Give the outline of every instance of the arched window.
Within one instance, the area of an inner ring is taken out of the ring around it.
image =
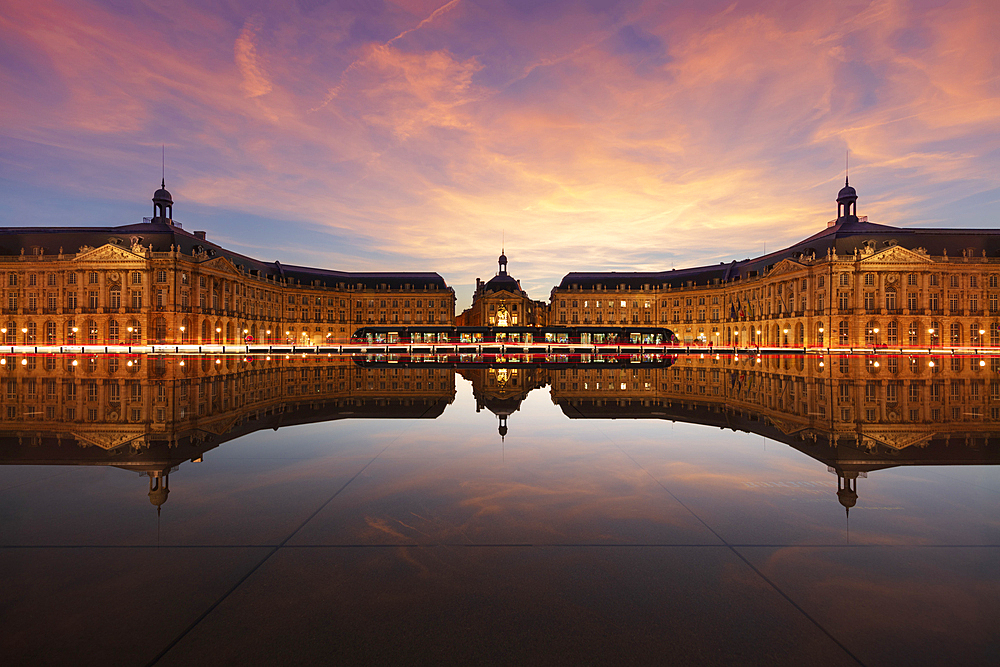
[[[908,337],[908,344],[912,346],[914,345],[918,345],[920,341],[920,327],[919,322],[914,321],[909,324],[907,335]]]
[[[27,342],[32,343],[37,342],[37,325],[33,322],[29,322],[27,325]]]
[[[978,346],[982,345],[982,339],[983,337],[980,333],[981,328],[979,323],[976,322],[969,325],[969,329],[970,337],[969,335],[970,344],[974,346]]]
[[[202,344],[210,342],[210,336],[208,322],[203,320],[201,326],[201,340]]]
[[[50,345],[56,343],[57,333],[57,326],[55,322],[47,322],[45,325],[45,331],[46,343]]]
[[[950,330],[949,341],[952,346],[957,346],[961,345],[962,335],[962,326],[958,323],[952,323],[950,326]]]
[[[129,334],[129,342],[132,344],[137,344],[141,343],[142,337],[142,329],[139,320],[134,319],[129,322],[128,327],[132,328]]]
[[[87,324],[86,332],[88,344],[97,344],[99,331],[98,326],[96,321],[90,320]]]
[[[167,328],[165,319],[162,317],[157,317],[154,321],[154,337],[157,343],[162,344],[166,343],[166,334]]]
[[[16,344],[17,340],[17,326],[15,321],[9,321],[6,325],[6,330],[4,334],[4,342],[10,344]]]
[[[994,347],[1000,347],[1000,323],[993,322],[990,326],[990,345]]]
[[[872,320],[867,322],[865,328],[864,338],[866,346],[875,344],[879,327],[877,322]]]
[[[849,325],[846,320],[842,320],[839,324],[839,343],[842,345],[849,345]]]
[[[119,323],[113,319],[108,322],[108,339],[109,343],[115,344],[119,342]]]
[[[898,333],[898,323],[895,321],[891,321],[888,325],[886,331],[886,338],[887,344],[891,344],[893,345],[898,344],[899,340]]]
[[[805,342],[804,327],[802,323],[798,323],[795,328],[796,331],[795,336],[796,346],[804,346]]]

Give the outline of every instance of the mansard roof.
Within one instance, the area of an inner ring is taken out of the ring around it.
[[[360,284],[367,288],[375,288],[381,285],[394,289],[409,285],[414,289],[449,289],[444,279],[437,273],[418,272],[410,273],[349,272],[307,267],[284,265],[277,261],[266,262],[234,252],[185,230],[177,225],[154,219],[153,221],[113,227],[16,227],[0,228],[0,255],[20,255],[22,248],[28,253],[34,254],[34,248],[44,249],[44,255],[57,255],[61,248],[67,253],[75,253],[83,246],[98,247],[110,243],[130,248],[132,237],[139,237],[138,243],[146,248],[152,246],[153,252],[169,252],[172,245],[185,255],[192,255],[196,250],[206,252],[211,256],[227,258],[235,265],[274,279],[294,278],[297,283],[310,284],[317,280],[324,286],[351,286]]]
[[[976,257],[1000,257],[1000,229],[910,228],[903,228],[873,223],[846,216],[820,232],[784,249],[755,258],[721,264],[658,272],[619,272],[567,273],[560,283],[559,289],[570,289],[576,286],[587,290],[599,285],[606,289],[616,289],[621,285],[634,290],[649,286],[678,288],[688,284],[703,285],[748,278],[762,273],[786,259],[795,260],[813,255],[821,259],[833,250],[841,257],[853,256],[855,252],[867,248],[877,251],[897,245],[912,250],[922,247],[929,255],[961,257],[964,251]]]
[[[519,294],[523,295],[524,293],[516,279],[505,273],[502,273],[495,276],[484,284],[484,291],[490,291],[497,292],[505,290],[514,294]]]

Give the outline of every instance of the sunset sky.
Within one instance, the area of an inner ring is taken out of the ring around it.
[[[151,215],[150,197],[159,184],[161,144],[166,148],[166,183],[175,200],[174,215],[188,230],[207,230],[209,240],[261,259],[347,270],[435,270],[457,289],[459,310],[468,306],[475,277],[492,277],[503,237],[513,276],[538,300],[569,271],[666,269],[740,259],[781,247],[820,230],[834,216],[848,148],[861,213],[874,222],[903,226],[1000,227],[1000,1],[912,0],[813,2],[768,1],[588,2],[425,0],[320,2],[1,0],[0,5],[0,226],[121,225]]]

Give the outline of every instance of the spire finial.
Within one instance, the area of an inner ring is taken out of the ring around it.
[[[846,152],[845,163],[845,187],[849,187],[849,147]]]
[[[165,188],[165,144],[161,144],[161,188]]]

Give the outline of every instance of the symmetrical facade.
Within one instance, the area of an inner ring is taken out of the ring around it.
[[[488,281],[484,282],[477,278],[476,289],[474,293],[472,306],[457,317],[455,322],[460,326],[541,326],[546,324],[547,305],[543,302],[531,300],[521,287],[520,282],[508,274],[507,269],[508,260],[503,250],[498,260],[499,269],[497,275]]]
[[[187,233],[172,217],[173,197],[162,187],[153,195],[154,216],[139,224],[101,228],[7,228],[0,230],[1,342],[6,344],[291,343],[312,345],[346,341],[360,325],[457,324],[469,326],[506,326],[633,324],[670,327],[684,344],[811,347],[1000,347],[1000,230],[907,229],[875,224],[856,216],[857,192],[847,184],[838,195],[838,216],[826,229],[786,249],[753,259],[665,272],[568,273],[551,293],[549,303],[532,300],[507,270],[507,257],[500,255],[498,275],[485,282],[478,280],[471,307],[455,318],[455,293],[437,273],[352,273],[262,262],[230,251],[208,240],[204,232]]]
[[[824,346],[841,348],[882,346],[1000,346],[1000,230],[906,229],[870,223],[856,215],[857,192],[847,184],[838,194],[838,218],[823,231],[788,248],[758,258],[707,267],[647,273],[569,273],[551,293],[549,321],[557,324],[642,323],[669,326],[684,343],[720,344],[742,346]]]
[[[234,253],[206,239],[205,232],[186,232],[172,217],[173,200],[163,186],[153,195],[154,217],[140,224],[102,228],[7,228],[0,230],[0,267],[3,290],[2,342],[12,344],[240,343],[245,342],[315,344],[346,341],[359,325],[381,323],[453,323],[455,304],[454,292],[437,273],[353,273],[268,263]]]

